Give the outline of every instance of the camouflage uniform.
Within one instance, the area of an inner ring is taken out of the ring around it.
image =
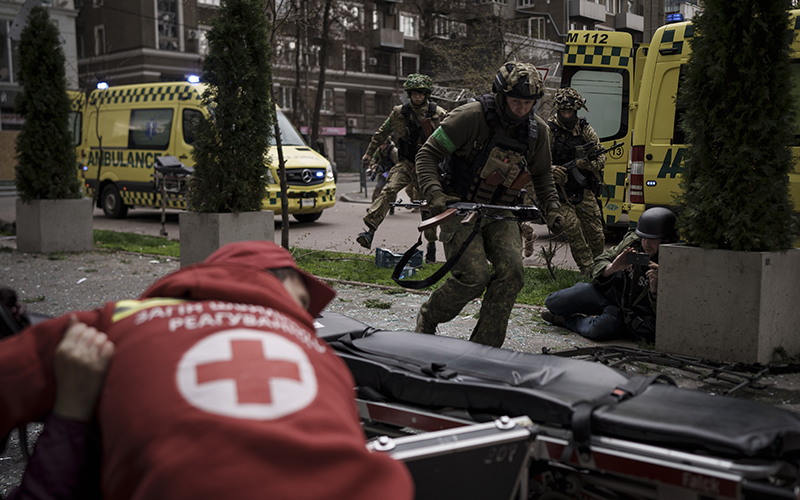
[[[480,230],[441,287],[434,291],[419,311],[416,332],[434,333],[436,325],[453,319],[467,303],[484,293],[479,319],[469,340],[487,345],[501,346],[504,341],[511,309],[524,282],[520,225],[515,221],[479,218]],[[550,206],[558,206],[550,165],[549,131],[544,121],[531,112],[523,118],[515,120],[509,118],[505,85],[496,90],[497,84],[493,89],[496,106],[496,125],[490,125],[481,102],[468,103],[451,111],[441,125],[425,143],[417,156],[417,170],[421,188],[431,204],[444,188],[447,196],[461,197],[447,185],[443,186],[438,166],[447,157],[469,158],[477,143],[485,147],[493,137],[516,139],[525,136],[527,147],[524,159],[520,156],[519,165],[526,169],[532,178],[538,198]],[[473,224],[463,225],[459,216],[441,224],[440,237],[448,259],[454,255],[474,228]],[[543,90],[538,73],[532,65],[515,62],[519,79],[509,83],[509,89],[519,82],[527,87],[528,74],[537,83],[536,90],[526,90],[525,99],[537,100]],[[463,168],[452,172],[453,177],[466,178],[469,174]],[[499,215],[511,215],[510,211],[498,211]],[[526,72],[520,75],[520,68],[524,68]]]
[[[386,185],[378,198],[374,200],[363,220],[367,227],[374,233],[380,225],[390,210],[390,204],[396,201],[397,195],[403,188],[417,182],[413,155],[416,153],[416,145],[413,145],[413,153],[403,142],[408,142],[407,137],[411,122],[430,120],[431,130],[435,130],[446,115],[446,111],[440,107],[436,106],[434,112],[430,113],[430,101],[426,98],[421,104],[416,106],[411,103],[395,106],[387,119],[373,136],[366,153],[367,156],[372,156],[375,150],[394,132],[399,138],[399,161],[393,168]],[[435,228],[429,228],[424,234],[427,241],[433,242],[437,240]],[[408,120],[404,115],[403,110],[404,106],[410,106],[410,112]]]
[[[390,176],[390,170],[399,162],[397,148],[391,141],[387,141],[388,145],[385,150],[379,147],[374,154],[372,164],[376,171],[376,177],[377,183],[372,195],[373,202],[377,199]]]
[[[582,273],[588,274],[595,258],[603,252],[605,243],[601,209],[592,190],[581,187],[573,182],[559,183],[557,189],[561,203],[560,214],[565,218],[564,231],[568,240],[572,256]],[[586,105],[578,92],[568,87],[559,89],[556,96],[556,113],[547,121],[552,131],[553,143],[552,155],[555,166],[567,163],[576,157],[574,147],[599,143],[599,139],[593,128],[583,118],[575,120],[575,124],[564,124],[558,115],[559,109],[574,109],[576,118],[578,109]],[[606,156],[603,154],[584,165],[583,174],[601,180]]]

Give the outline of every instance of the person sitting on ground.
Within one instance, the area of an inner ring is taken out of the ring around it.
[[[657,207],[646,210],[639,219],[637,228],[627,234],[619,244],[598,256],[592,268],[593,281],[589,283],[579,283],[569,288],[551,293],[545,300],[546,309],[540,314],[544,320],[559,326],[563,326],[592,340],[601,341],[630,337],[655,343],[656,309],[658,285],[658,255],[660,243],[677,242],[675,227],[676,215],[667,208]],[[650,260],[644,264],[631,264],[629,259],[637,256],[643,258],[642,253],[646,253]]]
[[[75,500],[100,499],[100,459],[102,452],[98,429],[93,419],[95,407],[114,353],[114,346],[104,333],[77,321],[77,316],[71,315],[66,332],[56,348],[53,360],[53,371],[55,379],[55,400],[52,411],[44,420],[44,430],[39,436],[19,486],[10,492],[5,500],[40,500],[44,499]]]
[[[121,499],[174,500],[205,498],[248,499],[265,497],[280,499],[412,499],[414,486],[406,466],[384,454],[371,454],[367,449],[354,397],[353,378],[343,361],[315,334],[314,319],[336,294],[330,287],[297,267],[289,252],[269,241],[234,242],[219,249],[200,264],[185,267],[158,280],[136,300],[113,302],[94,310],[74,313],[80,322],[105,331],[116,350],[95,413],[102,442],[102,493],[105,498]],[[0,342],[0,435],[53,409],[56,392],[52,358],[71,317],[65,316],[37,324]]]

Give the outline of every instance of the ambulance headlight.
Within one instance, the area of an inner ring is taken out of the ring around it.
[[[330,163],[328,163],[326,167],[325,180],[326,182],[330,182],[334,181],[334,175],[332,167]]]

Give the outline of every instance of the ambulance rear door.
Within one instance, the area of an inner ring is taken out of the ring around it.
[[[631,34],[622,32],[574,30],[569,32],[566,48],[562,78],[562,87],[572,87],[582,94],[590,111],[580,110],[579,116],[585,117],[596,132],[602,144],[608,148],[614,141],[625,142],[623,146],[606,153],[606,161],[604,169],[604,186],[601,196],[604,218],[608,227],[628,228],[627,215],[623,209],[626,198],[626,183],[629,147],[631,142],[631,93],[634,81],[634,55]]]

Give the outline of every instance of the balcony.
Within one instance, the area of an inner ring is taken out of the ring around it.
[[[403,32],[394,29],[382,28],[373,31],[373,46],[379,49],[395,51],[400,51],[404,50],[404,37]]]
[[[629,31],[643,32],[643,17],[632,13],[620,13],[616,15],[615,22],[615,29],[620,31],[624,30]]]
[[[584,0],[569,0],[568,6],[570,18],[582,18],[598,22],[605,22],[606,18],[606,13],[604,5]]]

